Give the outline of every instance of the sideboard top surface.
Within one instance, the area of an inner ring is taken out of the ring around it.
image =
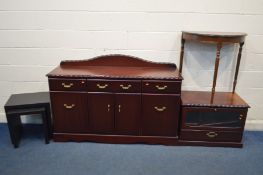
[[[59,66],[46,75],[51,78],[62,77],[68,78],[69,77],[75,77],[104,78],[126,78],[135,79],[139,78],[144,79],[168,79],[183,80],[175,64],[167,63],[160,63],[148,61],[139,58],[123,55],[105,55],[107,56],[102,56],[91,59],[85,60],[74,60],[62,61]]]
[[[181,96],[182,102],[182,106],[197,107],[222,107],[241,108],[249,108],[249,105],[240,97],[235,93],[229,92],[215,92],[211,102],[212,92],[202,91],[182,91]]]

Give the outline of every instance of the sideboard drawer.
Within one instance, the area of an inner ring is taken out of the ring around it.
[[[143,93],[166,93],[180,94],[181,88],[181,82],[179,81],[165,81],[149,80],[150,81],[146,80],[148,81],[142,81],[142,89]]]
[[[49,79],[49,83],[50,91],[85,91],[86,89],[86,79]]]
[[[88,80],[88,91],[95,92],[114,92],[135,93],[140,93],[141,91],[141,81],[137,80],[105,80],[101,79],[99,80]]]
[[[241,142],[242,138],[242,132],[221,131],[205,130],[182,130],[180,134],[180,139],[184,140],[195,141],[210,141],[215,142],[213,141],[220,142]]]

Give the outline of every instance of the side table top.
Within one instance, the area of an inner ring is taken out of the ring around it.
[[[238,32],[219,32],[201,31],[182,31],[182,38],[186,40],[192,40],[208,42],[220,42],[237,43],[244,42],[245,36],[247,35],[246,33]]]
[[[39,105],[48,104],[50,103],[50,99],[49,92],[38,92],[34,93],[30,93],[16,94],[12,94],[8,100],[5,105],[5,109],[10,109],[14,107],[21,106],[21,107],[26,106],[35,106]]]

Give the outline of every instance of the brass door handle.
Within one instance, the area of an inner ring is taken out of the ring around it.
[[[97,87],[100,89],[104,89],[109,85],[107,84],[103,85],[97,84]]]
[[[161,112],[165,110],[167,108],[165,107],[159,107],[155,106],[154,109],[159,112]]]
[[[74,105],[76,104],[71,104],[71,105],[64,104],[64,107],[67,109],[71,109],[76,106]]]
[[[129,89],[129,88],[133,86],[129,84],[130,85],[125,86],[121,84],[120,87],[125,90]]]
[[[109,113],[110,109],[110,104],[108,104],[107,106],[108,108],[107,110]]]
[[[166,86],[161,86],[157,85],[155,87],[159,90],[164,90],[168,87],[165,85]]]
[[[120,114],[121,110],[121,105],[118,105],[118,111]]]
[[[210,138],[214,138],[218,136],[219,135],[215,132],[208,132],[206,135]]]
[[[65,88],[70,88],[75,84],[71,83],[69,84],[63,83],[62,83],[62,86]]]

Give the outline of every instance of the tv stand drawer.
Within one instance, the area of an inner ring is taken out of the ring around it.
[[[242,138],[242,132],[223,131],[204,130],[182,130],[180,135],[180,139],[182,140],[197,141],[201,141],[218,142],[241,142]]]

